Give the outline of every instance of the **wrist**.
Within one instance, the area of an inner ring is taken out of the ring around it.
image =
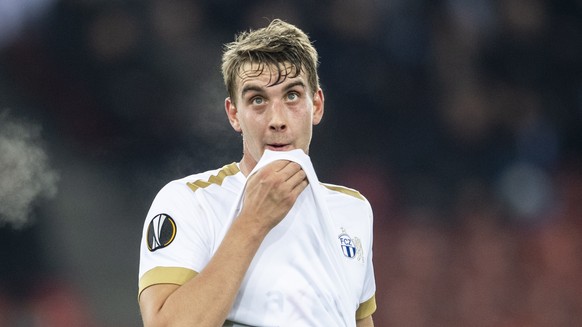
[[[263,223],[261,223],[261,219],[254,217],[250,217],[243,213],[241,213],[234,221],[231,229],[238,231],[243,235],[245,239],[257,241],[260,244],[272,228],[272,227],[267,226]]]

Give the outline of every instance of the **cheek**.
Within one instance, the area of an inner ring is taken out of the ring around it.
[[[241,119],[239,122],[240,128],[242,133],[248,138],[252,138],[256,135],[260,133],[260,125],[257,121],[250,119]]]
[[[308,111],[304,113],[299,118],[299,122],[301,125],[303,130],[311,130],[314,124],[313,116],[311,112]]]
[[[249,123],[249,120],[247,116],[240,111],[239,111],[237,115],[239,127],[240,128],[242,133],[243,133],[247,132]]]
[[[257,113],[245,117],[245,126],[246,124],[247,128],[252,130],[258,133],[262,132],[264,129],[268,128],[269,123],[268,118],[268,116],[264,114],[255,114]]]

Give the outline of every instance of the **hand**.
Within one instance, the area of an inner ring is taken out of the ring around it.
[[[281,221],[291,209],[299,195],[308,186],[308,181],[305,173],[299,164],[285,160],[277,160],[267,165],[248,178],[243,205],[239,218],[246,219],[249,224],[256,224],[257,230],[267,233]]]

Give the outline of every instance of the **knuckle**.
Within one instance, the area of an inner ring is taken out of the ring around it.
[[[295,202],[296,198],[292,193],[287,193],[285,197],[284,196],[284,201],[288,206],[292,206]]]

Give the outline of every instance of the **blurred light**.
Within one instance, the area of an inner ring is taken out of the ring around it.
[[[516,163],[507,168],[500,179],[499,188],[499,194],[504,201],[515,214],[518,219],[522,219],[525,222],[534,222],[541,217],[550,206],[552,201],[552,186],[549,177],[545,171],[534,165],[526,163]]]
[[[9,223],[16,227],[20,227],[28,223],[33,206],[36,200],[42,197],[50,197],[56,195],[58,177],[57,173],[50,168],[47,155],[41,145],[40,132],[39,126],[19,122],[10,117],[7,112],[0,112],[0,170],[0,224]]]
[[[49,9],[54,0],[0,0],[0,48],[4,47],[14,40],[21,33],[28,23],[38,18]]]

